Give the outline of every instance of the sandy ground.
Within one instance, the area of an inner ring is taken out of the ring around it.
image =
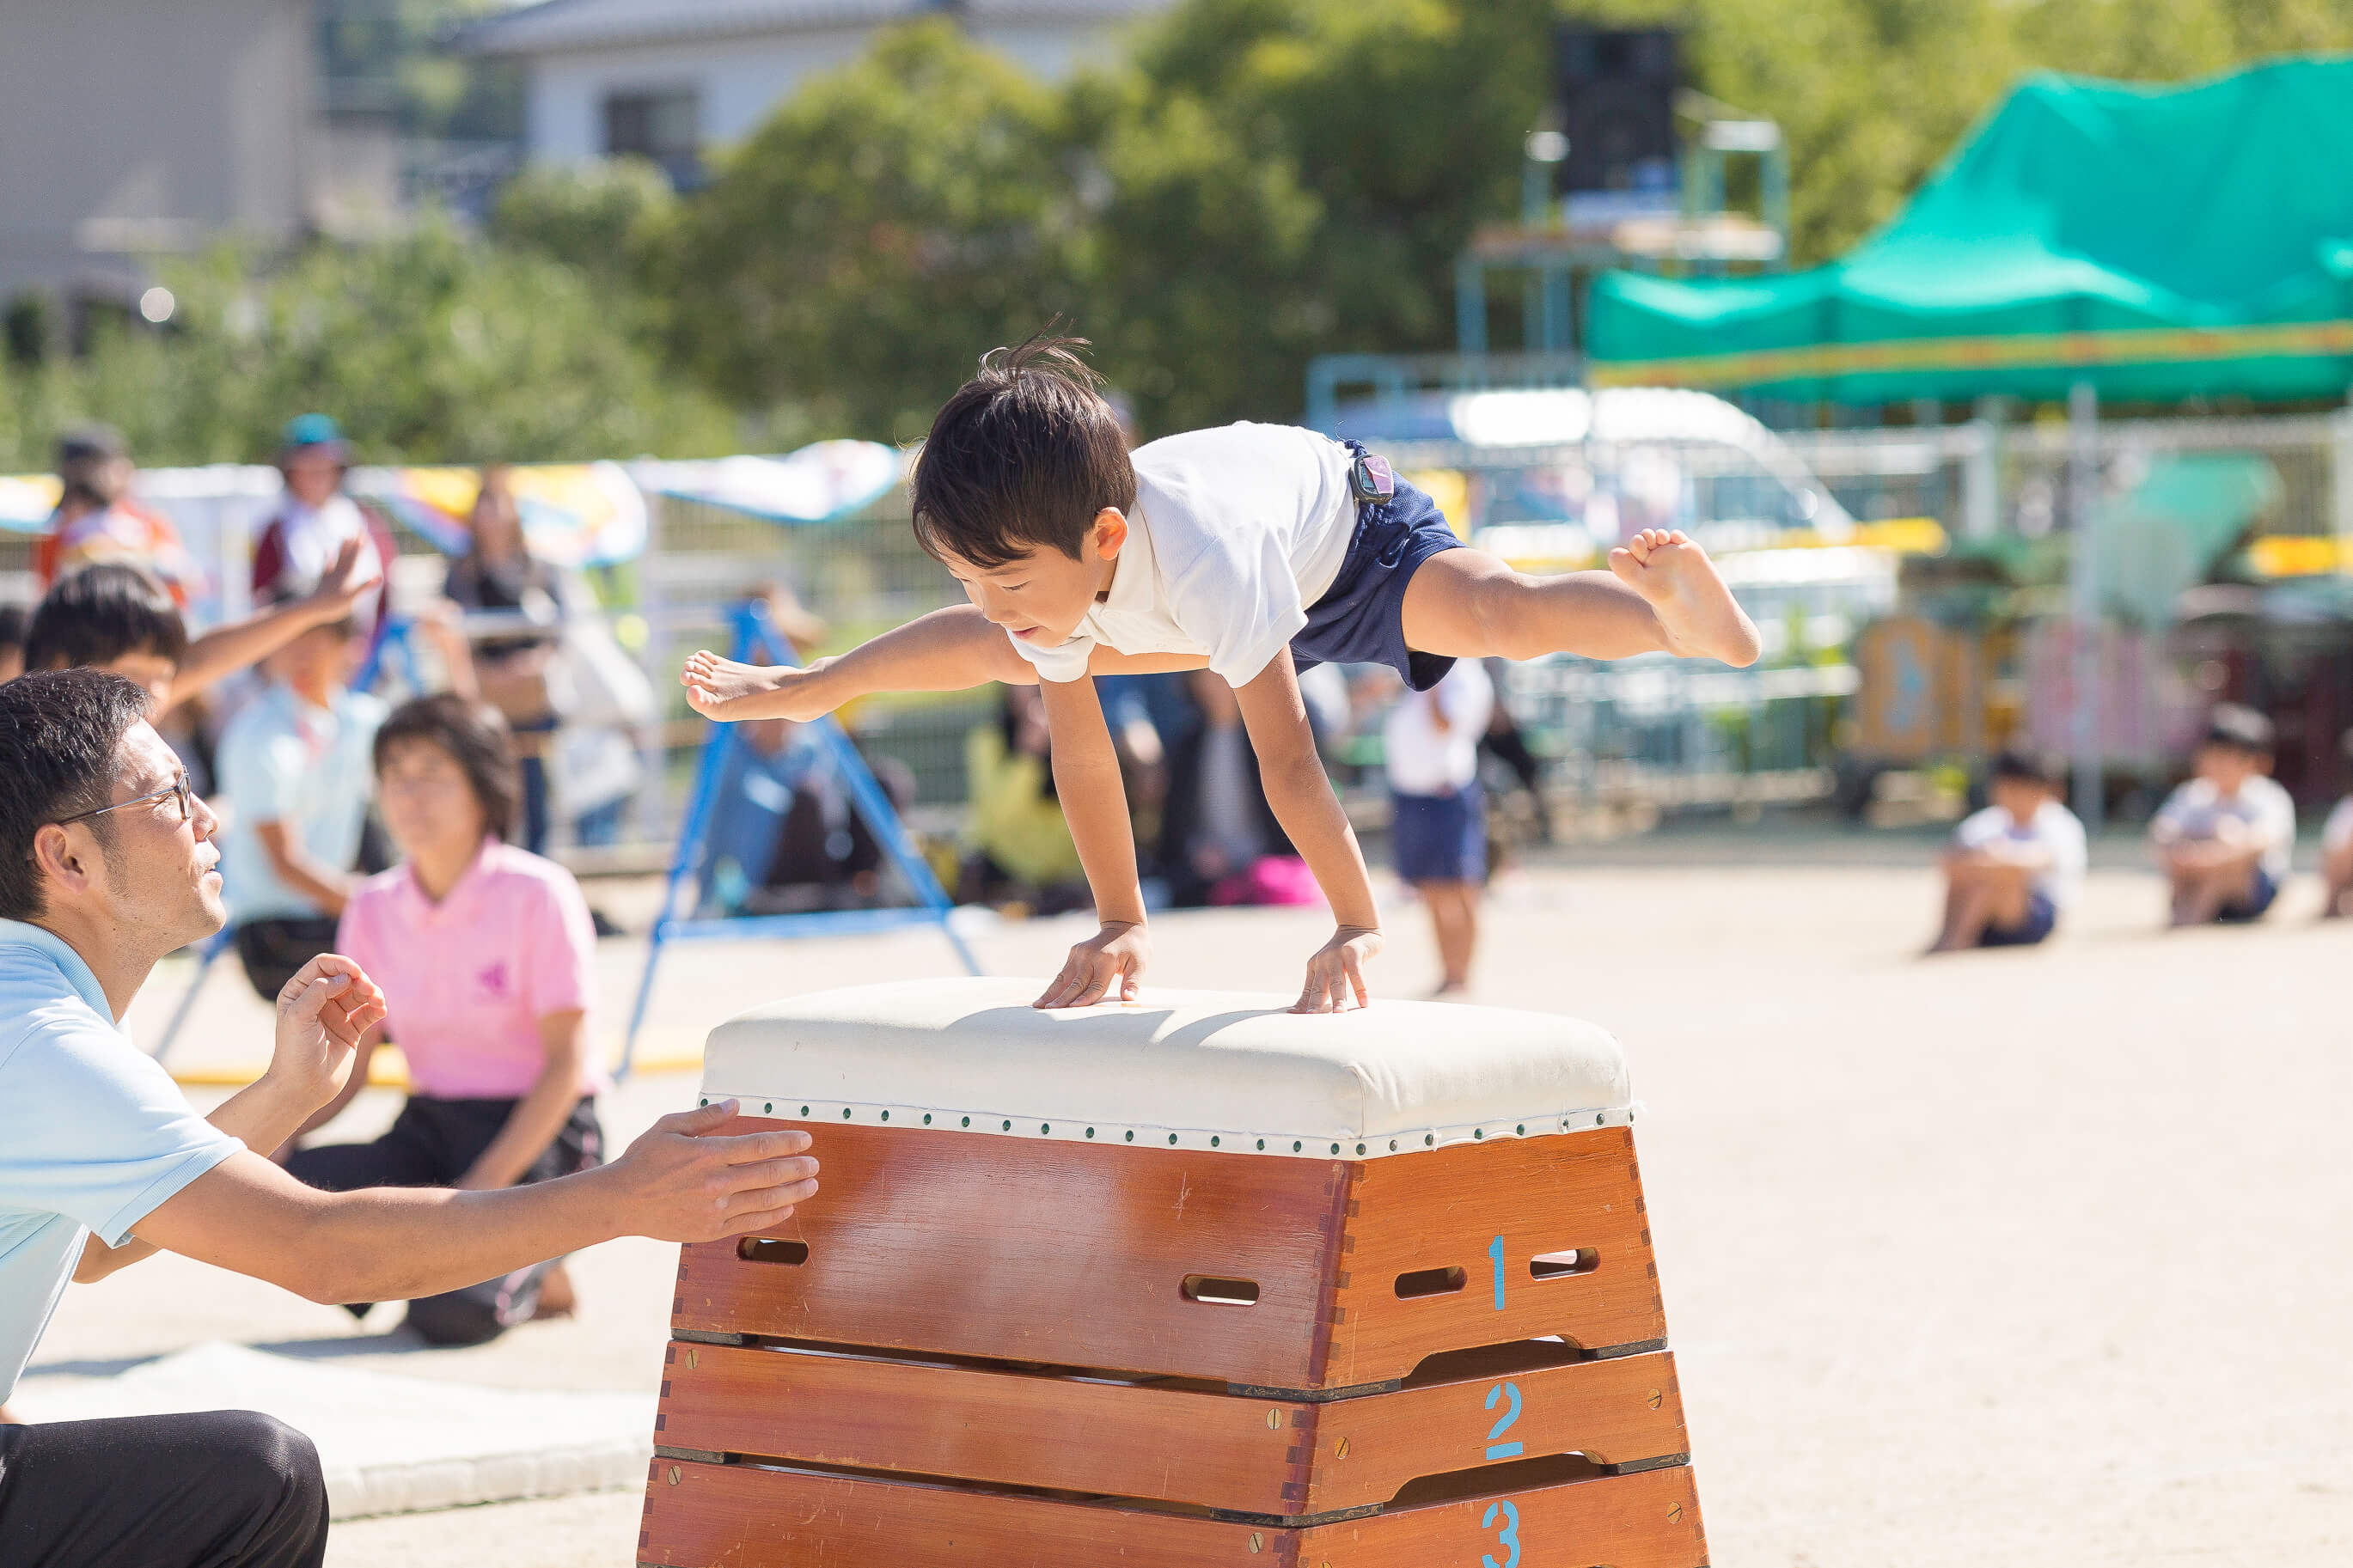
[[[2353,1078],[2344,1043],[2353,929],[2316,924],[2309,880],[2260,929],[2158,934],[2156,889],[2125,848],[2104,848],[2082,907],[2050,948],[1919,962],[1935,889],[1919,842],[1746,837],[1647,839],[1510,879],[1492,903],[1481,1000],[1597,1019],[1626,1044],[1641,1100],[1643,1167],[1715,1563],[2088,1568],[2104,1563],[2340,1563],[2353,1554],[2353,1269],[2336,1249],[2353,1226],[2343,1121]],[[465,1352],[417,1350],[385,1307],[364,1326],[261,1285],[167,1258],[70,1294],[37,1358],[36,1376],[97,1375],[132,1360],[216,1336],[429,1376],[521,1386],[644,1388],[657,1382],[671,1249],[621,1241],[579,1258],[582,1315]],[[625,1492],[356,1522],[337,1531],[333,1568],[493,1561],[507,1568],[617,1568],[630,1562],[639,1501]],[[742,1005],[823,985],[942,972],[948,955],[934,934],[681,949],[664,972],[652,1046],[675,1049]],[[1321,932],[1305,914],[1253,911],[1172,917],[1158,924],[1156,983],[1288,989]],[[187,1052],[234,1054],[262,1037],[260,1006],[226,968],[206,992]],[[1076,928],[1041,921],[984,937],[982,956],[997,973],[1049,972]],[[1433,962],[1419,910],[1398,908],[1377,978],[1396,995],[1428,984]],[[617,1139],[693,1098],[691,1075],[640,1076],[607,1107]],[[627,939],[607,944],[608,994],[620,1010],[643,950]],[[167,973],[142,1002],[137,1026],[160,1027],[180,983]],[[372,1092],[345,1122],[357,1134],[389,1120],[392,1097]]]

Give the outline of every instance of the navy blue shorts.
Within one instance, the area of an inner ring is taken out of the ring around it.
[[[1414,691],[1430,690],[1450,671],[1455,660],[1408,649],[1402,628],[1402,601],[1413,573],[1430,556],[1462,544],[1431,497],[1399,479],[1390,500],[1359,504],[1354,531],[1342,564],[1330,588],[1307,612],[1307,624],[1290,643],[1295,666],[1303,670],[1322,663],[1374,663],[1395,668]]]
[[[1438,881],[1483,884],[1486,873],[1486,842],[1482,791],[1475,782],[1451,795],[1423,795],[1394,793],[1392,831],[1396,868],[1400,879],[1409,882]]]
[[[2216,919],[2219,923],[2248,923],[2260,920],[2273,904],[2279,890],[2278,880],[2259,866],[2253,873],[2249,898],[2242,903],[2225,903],[2217,912]]]
[[[2048,938],[2055,927],[2055,906],[2046,894],[2033,891],[2030,895],[2026,916],[2020,925],[2007,928],[1989,925],[1981,933],[1978,942],[1979,947],[2034,946]]]

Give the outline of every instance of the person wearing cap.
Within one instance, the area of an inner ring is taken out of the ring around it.
[[[144,568],[165,585],[176,605],[184,610],[205,575],[168,518],[133,500],[128,491],[135,470],[121,434],[111,426],[91,423],[66,432],[57,443],[57,473],[62,488],[59,502],[35,552],[35,574],[43,591],[81,566],[100,562],[126,563]]]
[[[277,463],[286,485],[280,499],[257,539],[253,552],[251,590],[256,602],[271,602],[310,592],[328,570],[346,541],[361,541],[360,575],[379,586],[373,597],[362,600],[354,616],[361,635],[371,637],[385,624],[390,606],[389,569],[397,551],[385,522],[343,492],[351,457],[350,447],[334,419],[316,413],[300,416],[287,426]]]
[[[2194,774],[2172,793],[2151,822],[2150,837],[2168,880],[2172,926],[2257,921],[2269,910],[2288,873],[2295,830],[2295,805],[2285,789],[2270,777],[2274,748],[2274,726],[2261,712],[2233,703],[2216,706],[2193,759]]]

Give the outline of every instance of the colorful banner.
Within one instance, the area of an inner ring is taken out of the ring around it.
[[[607,565],[633,559],[644,552],[649,533],[645,499],[627,470],[613,461],[600,463],[516,466],[507,470],[530,548],[537,558],[564,568]],[[463,555],[470,546],[469,520],[480,490],[480,470],[470,466],[354,469],[350,485],[353,494],[379,505],[447,556]]]
[[[649,491],[721,507],[778,522],[807,524],[830,521],[859,510],[889,492],[901,481],[907,458],[897,447],[876,442],[839,439],[816,443],[781,458],[741,456],[704,461],[641,463],[636,467],[637,479]]]
[[[53,475],[38,474],[16,476],[0,475],[0,530],[25,534],[39,534],[47,531],[48,521],[63,492],[60,481]]]

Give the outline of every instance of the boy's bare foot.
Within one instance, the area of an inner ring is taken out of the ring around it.
[[[1754,663],[1762,649],[1756,627],[1722,580],[1704,549],[1680,531],[1645,530],[1609,554],[1609,570],[1651,604],[1667,635],[1670,650],[1679,656],[1710,658],[1739,668]]]
[[[824,716],[833,706],[807,694],[807,689],[814,669],[745,665],[702,649],[688,658],[680,677],[691,707],[705,717],[724,722],[774,718],[807,721]]]

